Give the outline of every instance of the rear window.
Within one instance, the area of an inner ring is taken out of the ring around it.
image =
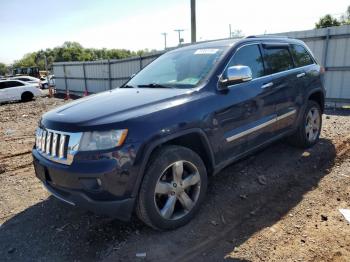
[[[264,59],[267,65],[267,70],[269,74],[277,73],[280,72],[291,69],[294,67],[292,58],[288,49],[288,47],[281,47],[275,46],[277,47],[269,48],[264,48]]]
[[[308,65],[315,63],[314,62],[311,56],[303,46],[299,45],[291,45],[291,50],[295,63],[297,67],[300,67]]]

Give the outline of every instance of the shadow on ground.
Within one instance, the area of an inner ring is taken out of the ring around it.
[[[334,146],[330,140],[322,139],[317,145],[305,152],[283,143],[276,143],[267,149],[228,167],[210,180],[206,201],[195,219],[185,226],[177,230],[168,232],[157,232],[143,225],[135,218],[129,223],[125,223],[103,217],[99,217],[70,207],[50,197],[46,200],[28,208],[10,219],[0,227],[0,257],[4,260],[18,261],[23,260],[68,261],[78,260],[135,261],[137,253],[146,253],[146,261],[164,261],[175,260],[179,261],[199,259],[203,261],[223,261],[226,253],[247,240],[252,234],[275,223],[301,201],[305,193],[315,188],[320,180],[334,164],[336,154]]]

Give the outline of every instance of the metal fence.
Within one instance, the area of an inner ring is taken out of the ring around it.
[[[346,103],[350,103],[350,24],[338,27],[281,33],[275,35],[282,35],[303,40],[307,44],[321,64],[325,67],[326,71],[324,81],[327,92],[327,102],[339,105]],[[81,95],[84,93],[96,93],[116,88],[125,82],[132,74],[136,73],[164,52],[160,52],[151,55],[115,60],[105,60],[86,62],[62,62],[53,64],[53,72],[55,76],[56,88],[56,93],[65,93],[69,90],[70,94]]]

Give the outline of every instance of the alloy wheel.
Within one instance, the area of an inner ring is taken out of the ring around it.
[[[195,205],[198,200],[200,191],[201,179],[199,172],[195,165],[187,161],[178,161],[173,163],[164,170],[157,182],[155,190],[154,198],[157,209],[160,215],[165,219],[172,220],[176,220],[181,218],[188,214]]]
[[[317,138],[319,134],[320,130],[321,116],[319,111],[316,107],[312,107],[309,111],[306,117],[306,121],[305,128],[306,136],[309,141],[310,142],[314,142]]]

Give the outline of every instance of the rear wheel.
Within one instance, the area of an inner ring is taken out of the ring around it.
[[[205,195],[207,184],[207,173],[203,162],[199,156],[194,152],[187,148],[179,146],[167,146],[154,153],[143,180],[139,194],[136,210],[138,216],[143,222],[152,227],[159,230],[173,229],[181,226],[190,221],[198,210]]]
[[[309,100],[305,111],[303,115],[302,120],[299,126],[297,131],[288,139],[292,144],[303,148],[307,148],[315,144],[319,140],[319,136],[321,131],[322,123],[322,115],[320,106],[316,101]]]
[[[32,100],[34,96],[33,95],[31,92],[24,92],[21,96],[21,101],[23,102],[27,102]]]

